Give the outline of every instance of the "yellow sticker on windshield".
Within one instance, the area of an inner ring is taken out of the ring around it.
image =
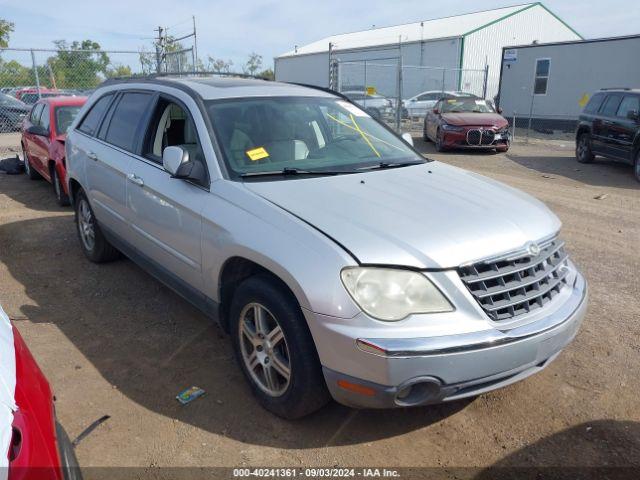
[[[455,99],[450,99],[446,101],[450,104],[453,104],[457,102],[457,100]]]
[[[246,155],[248,156],[251,161],[256,161],[269,157],[269,155],[267,151],[266,151],[264,147],[258,147],[260,148],[256,148],[249,150],[246,151]]]

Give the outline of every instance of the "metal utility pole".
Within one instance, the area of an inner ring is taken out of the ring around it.
[[[155,47],[156,47],[156,70],[158,74],[161,73],[162,60],[164,44],[163,29],[160,25],[155,31],[157,31],[158,35]]]
[[[198,71],[197,65],[198,59],[197,40],[196,27],[195,16],[192,16],[193,24],[194,47],[194,71]]]

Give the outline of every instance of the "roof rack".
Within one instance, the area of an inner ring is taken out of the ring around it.
[[[600,91],[619,90],[629,91],[633,90],[629,87],[609,87],[605,88],[601,88]]]

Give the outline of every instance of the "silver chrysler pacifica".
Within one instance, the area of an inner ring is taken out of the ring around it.
[[[217,321],[229,334],[240,366],[257,399],[267,409],[285,418],[301,417],[321,407],[331,398],[353,407],[381,408],[425,405],[477,395],[521,380],[545,368],[575,336],[586,310],[588,285],[565,251],[558,218],[538,200],[493,180],[420,156],[408,136],[398,136],[345,97],[323,89],[258,80],[160,77],[107,82],[95,91],[74,122],[66,140],[69,190],[75,211],[80,246],[91,262],[106,262],[124,254]]]

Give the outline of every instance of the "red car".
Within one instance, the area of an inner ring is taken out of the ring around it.
[[[81,479],[81,473],[77,463],[72,445],[67,435],[55,418],[54,396],[48,383],[18,332],[0,306],[0,479],[17,480],[68,480]]]
[[[26,174],[33,180],[43,177],[53,184],[57,200],[60,205],[68,205],[69,201],[66,180],[65,147],[66,131],[73,121],[79,110],[86,101],[87,97],[53,97],[40,99],[33,107],[29,115],[23,122],[21,141]]]
[[[59,91],[46,88],[47,87],[41,87],[38,91],[38,88],[34,87],[25,87],[14,92],[14,97],[19,100],[29,105],[33,104],[41,98],[57,96],[60,95]]]
[[[495,109],[492,103],[484,99],[469,97],[457,97],[453,98],[444,98],[438,101],[432,111],[428,112],[424,122],[423,135],[425,141],[434,141],[438,152],[455,148],[478,149],[491,149],[501,152],[505,152],[509,149],[510,139],[508,121],[501,115],[501,111]]]

